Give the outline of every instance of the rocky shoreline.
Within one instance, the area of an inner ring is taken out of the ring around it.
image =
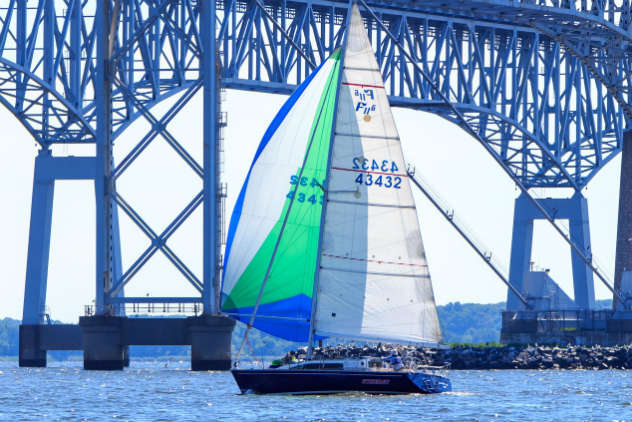
[[[447,366],[456,370],[479,369],[589,369],[595,370],[608,369],[632,369],[632,345],[607,347],[599,346],[570,346],[565,347],[547,346],[457,346],[441,349],[432,349],[410,346],[380,344],[373,346],[359,346],[351,345],[326,346],[322,348],[315,348],[313,360],[327,359],[356,358],[364,356],[379,357],[386,357],[394,350],[398,351],[405,365]],[[301,360],[306,358],[306,348],[302,348],[289,352],[281,359],[286,363],[297,359]]]

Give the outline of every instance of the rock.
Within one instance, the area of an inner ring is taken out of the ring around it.
[[[474,347],[461,345],[446,349],[434,349],[378,343],[377,345],[357,345],[353,343],[348,345],[331,345],[314,349],[313,358],[317,360],[327,359],[356,358],[368,356],[381,357],[389,355],[392,351],[397,350],[405,363],[411,366],[423,365],[440,366],[449,365],[453,369],[625,369],[632,368],[632,347],[626,346],[605,347],[601,346],[588,347],[584,346],[551,347],[542,345],[528,346]],[[295,351],[290,351],[281,359],[286,363],[306,358],[307,349],[303,347]]]

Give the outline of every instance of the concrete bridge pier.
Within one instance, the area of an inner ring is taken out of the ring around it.
[[[41,347],[40,340],[41,336],[40,331],[40,325],[20,325],[19,330],[19,367],[46,367],[47,361],[47,351]]]
[[[187,318],[188,332],[190,338],[189,342],[191,345],[191,370],[196,371],[219,370],[229,370],[231,367],[231,346],[232,332],[236,321],[223,316],[202,315],[200,316]]]
[[[227,370],[231,368],[231,339],[235,321],[225,316],[213,315],[204,315],[185,318],[154,318],[148,317],[130,318],[122,316],[81,316],[79,324],[80,332],[75,333],[74,337],[79,338],[79,344],[73,343],[76,350],[84,349],[84,370],[120,370],[129,365],[129,345],[191,345],[191,369],[195,371],[220,370]],[[35,357],[40,349],[51,350],[45,344],[40,346],[36,337],[31,348]],[[39,366],[45,366],[45,351],[44,359]]]
[[[122,370],[125,366],[125,352],[126,348],[123,342],[123,324],[126,317],[106,316],[92,316],[88,317],[81,317],[79,324],[81,328],[83,342],[84,364],[84,369],[91,370]]]

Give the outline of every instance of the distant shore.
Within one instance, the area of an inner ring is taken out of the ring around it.
[[[503,345],[493,343],[485,345],[470,345],[458,344],[438,349],[432,349],[410,346],[382,344],[365,346],[349,345],[326,346],[314,349],[314,360],[367,357],[386,357],[396,350],[406,365],[415,366],[421,365],[445,367],[455,370],[524,369],[585,369],[592,370],[615,369],[632,369],[632,345],[607,347],[601,346],[565,346],[567,347],[537,345],[533,346]],[[132,361],[188,361],[191,356],[185,355],[133,356]],[[54,353],[48,357],[50,362],[82,362],[82,355],[79,351],[71,354],[56,356]],[[287,352],[281,359],[287,363],[296,360],[306,359],[306,347]],[[17,356],[0,356],[0,362],[17,362]],[[268,363],[279,357],[260,355],[257,357]],[[242,356],[242,361],[249,361],[252,356]]]
[[[325,359],[350,358],[365,356],[380,357],[387,356],[396,349],[406,365],[447,366],[451,369],[459,370],[512,369],[632,369],[632,345],[607,347],[597,346],[568,346],[564,347],[550,346],[524,346],[502,345],[475,346],[457,345],[443,349],[431,349],[409,346],[379,344],[375,346],[361,346],[349,345],[329,346],[314,349],[314,360]],[[286,362],[307,357],[304,349],[299,349],[288,353],[282,358]]]

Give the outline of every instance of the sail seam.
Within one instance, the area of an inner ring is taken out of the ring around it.
[[[321,266],[321,269],[339,272],[364,274],[377,275],[393,277],[414,278],[424,277],[426,275],[420,274],[410,274],[392,273],[382,272],[362,271],[358,271],[346,269],[331,267]]]
[[[365,206],[370,206],[391,208],[408,209],[416,209],[416,205],[404,205],[390,204],[382,203],[384,204],[377,203],[359,202],[353,201],[349,201],[330,199],[329,202],[339,203],[352,205]],[[351,193],[357,192],[355,191],[348,191]],[[331,193],[337,193],[335,192],[330,192]]]
[[[323,253],[322,255],[327,257],[340,259],[347,260],[362,262],[368,262],[382,264],[408,266],[424,268],[428,266],[426,265],[409,263],[405,263],[388,261],[377,260],[365,258],[358,258],[341,256]]]
[[[352,86],[372,88],[380,89],[384,89],[385,88],[384,86],[369,84],[359,83],[343,82],[342,85]]]
[[[368,138],[384,140],[395,140],[399,141],[401,137],[397,136],[391,136],[369,135],[363,135],[359,133],[358,134],[346,133],[335,133],[336,136],[354,137],[359,138]]]
[[[346,70],[350,70],[369,71],[374,71],[378,72],[381,70],[378,68],[374,68],[358,67],[346,66],[342,69]]]

